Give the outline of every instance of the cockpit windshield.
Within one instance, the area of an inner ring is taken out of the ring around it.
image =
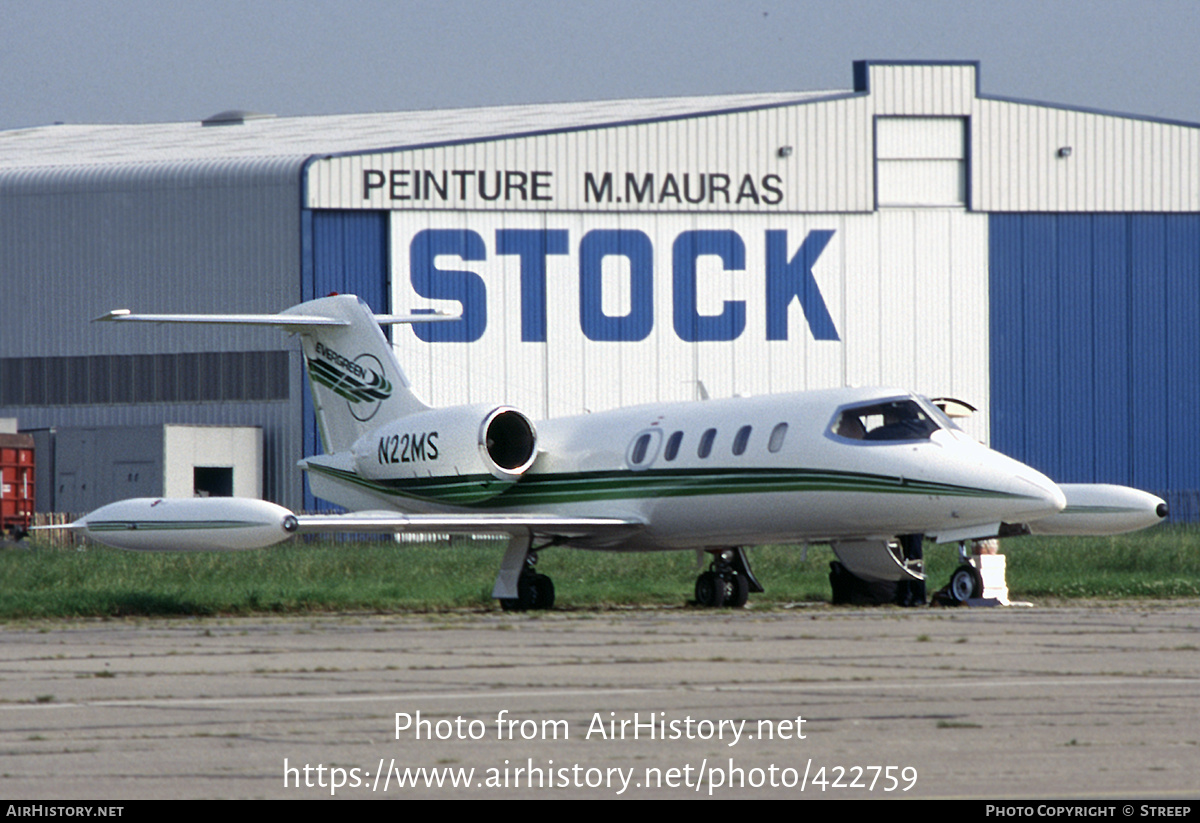
[[[927,439],[941,427],[931,414],[914,399],[906,398],[872,403],[840,410],[832,425],[832,433],[846,439],[874,442],[886,442]]]
[[[947,412],[938,404],[946,401],[934,401],[924,396],[919,396],[924,408],[928,410],[932,415],[934,419],[941,427],[957,432],[964,431]],[[959,407],[967,409],[967,414],[974,410],[973,407],[963,406],[960,401]]]

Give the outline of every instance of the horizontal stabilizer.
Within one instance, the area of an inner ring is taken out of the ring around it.
[[[396,419],[428,409],[414,394],[380,325],[417,324],[461,319],[443,312],[422,311],[406,314],[375,314],[365,302],[352,295],[333,295],[297,305],[275,314],[136,314],[127,309],[116,309],[96,319],[106,323],[199,324],[272,327],[300,337],[322,441],[326,454],[344,451],[383,420]]]

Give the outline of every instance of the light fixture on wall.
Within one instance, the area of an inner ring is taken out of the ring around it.
[[[1069,146],[1062,146],[1057,151],[1057,156],[1060,158],[1067,158],[1071,156],[1072,152],[1072,148]]]
[[[793,152],[793,146],[783,146],[779,148],[777,153],[780,158],[786,158],[791,156]]]

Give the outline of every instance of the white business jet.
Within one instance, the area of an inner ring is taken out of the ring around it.
[[[300,336],[326,454],[301,460],[315,495],[349,509],[345,515],[299,515],[267,501],[234,498],[134,499],[105,506],[64,527],[122,549],[179,551],[252,549],[279,543],[296,534],[334,532],[503,534],[510,539],[493,592],[507,609],[549,608],[555,600],[552,581],[534,569],[539,551],[552,546],[619,551],[704,550],[714,558],[694,587],[699,604],[741,606],[761,585],[753,576],[743,547],[767,543],[829,543],[845,568],[864,580],[921,581],[919,538],[955,543],[1021,533],[1112,534],[1155,525],[1167,514],[1162,499],[1120,486],[1063,485],[971,439],[934,402],[902,390],[846,388],[757,397],[649,405],[535,422],[516,408],[484,404],[432,409],[415,397],[379,325],[447,319],[426,314],[377,316],[357,297],[344,295],[312,300],[275,315],[137,315],[118,309],[98,319],[111,322],[207,323],[275,326]],[[959,600],[980,595],[979,573],[964,563],[953,576],[950,589]]]

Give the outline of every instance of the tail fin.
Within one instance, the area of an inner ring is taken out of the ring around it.
[[[344,321],[345,325],[311,325],[306,323],[288,328],[300,333],[316,413],[326,453],[347,450],[360,436],[384,420],[409,415],[429,408],[414,395],[396,359],[392,348],[379,327],[380,322],[405,322],[398,318],[375,316],[367,305],[353,295],[341,295],[314,300],[286,310],[280,315],[319,316]]]
[[[392,348],[379,328],[380,324],[413,323],[456,319],[439,313],[411,315],[374,315],[366,304],[354,295],[330,296],[303,303],[273,315],[164,315],[134,314],[127,309],[114,310],[96,320],[101,321],[273,326],[301,336],[317,416],[326,453],[347,450],[358,438],[383,420],[409,415],[429,408],[411,393],[410,385],[400,368]]]

